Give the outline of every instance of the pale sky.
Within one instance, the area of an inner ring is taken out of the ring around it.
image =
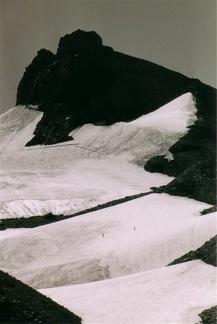
[[[0,85],[0,114],[15,106],[17,86],[25,70],[37,53],[38,49],[45,48],[55,53],[57,49],[59,38],[78,29],[87,31],[94,30],[101,36],[105,45],[111,46],[115,50],[137,57],[142,58],[179,72],[189,77],[197,78],[210,85],[216,86],[216,0],[211,0],[0,0]]]

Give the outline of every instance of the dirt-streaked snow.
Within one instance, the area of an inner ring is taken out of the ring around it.
[[[134,121],[127,123],[122,122],[109,126],[96,126],[89,124],[75,130],[71,134],[75,140],[56,145],[46,146],[25,147],[25,143],[32,138],[34,129],[43,114],[35,109],[31,110],[21,106],[14,108],[0,117],[0,128],[1,140],[0,144],[1,162],[0,218],[40,215],[50,212],[57,214],[70,214],[117,198],[149,191],[151,187],[166,184],[173,179],[165,175],[147,173],[143,168],[145,161],[154,156],[161,154],[165,154],[171,157],[168,153],[168,148],[187,132],[187,126],[194,123],[196,110],[192,95],[187,93],[154,112],[141,117]]]
[[[144,323],[151,324],[159,323],[164,324],[192,324],[199,323],[200,317],[197,315],[205,309],[216,303],[216,297],[213,292],[216,287],[216,272],[214,267],[197,260],[173,266],[167,267],[114,279],[86,284],[44,289],[40,291],[60,304],[82,317],[82,324],[100,324],[104,323],[115,324],[125,323],[130,324],[140,324]]]

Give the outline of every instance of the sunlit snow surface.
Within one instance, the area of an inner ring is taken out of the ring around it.
[[[176,266],[164,267],[176,258],[192,250],[196,249],[216,234],[216,213],[201,216],[200,211],[209,205],[188,198],[174,197],[164,194],[152,194],[129,202],[33,229],[16,231],[13,236],[1,239],[0,262],[0,268],[44,293],[82,317],[85,323],[196,323],[197,315],[203,310],[215,304],[216,288],[216,268],[201,261],[190,262]]]
[[[0,233],[0,268],[45,294],[66,307],[81,317],[84,324],[104,323],[111,324],[171,323],[190,324],[199,322],[198,313],[216,304],[216,272],[214,267],[199,260],[168,267],[166,265],[191,250],[195,250],[216,234],[216,212],[202,216],[199,213],[210,205],[186,198],[152,193],[152,194],[118,205],[33,229],[9,229]],[[44,214],[50,211],[56,214],[65,214],[80,210],[114,199],[151,190],[150,187],[168,183],[172,178],[158,174],[151,174],[143,170],[144,162],[155,155],[166,154],[170,160],[173,156],[168,153],[168,148],[187,132],[187,126],[195,121],[195,108],[192,96],[188,93],[150,114],[128,123],[118,123],[107,127],[87,125],[72,131],[73,141],[50,146],[25,147],[25,143],[31,139],[35,126],[42,116],[40,112],[22,107],[17,107],[0,117],[1,181],[0,206],[1,218]]]
[[[216,234],[216,213],[209,214],[204,217],[200,216],[200,211],[209,205],[185,198],[179,197],[174,197],[164,194],[152,194],[126,203],[40,227],[21,232],[14,236],[1,240],[0,263],[0,268],[4,269],[35,288],[49,287],[88,282],[121,276],[165,266],[178,257],[193,249],[196,249]]]
[[[191,93],[187,93],[154,112],[141,117],[134,121],[127,123],[122,122],[109,126],[96,126],[89,124],[75,130],[70,134],[74,140],[56,145],[27,147],[24,146],[31,138],[36,125],[42,116],[41,112],[23,107],[16,107],[0,117],[0,145],[1,161],[0,218],[19,217],[28,217],[32,215],[41,215],[51,212],[55,214],[68,214],[94,206],[118,198],[149,191],[150,187],[166,184],[173,178],[160,174],[152,174],[143,170],[144,162],[154,156],[165,154],[172,158],[168,153],[168,148],[187,132],[187,126],[194,123],[196,110]]]
[[[152,324],[156,323],[169,324],[183,323],[190,324],[199,323],[200,319],[198,314],[211,305],[215,305],[216,299],[212,289],[215,287],[215,268],[200,261],[192,261],[178,265],[140,273],[120,278],[86,284],[41,290],[40,291],[66,307],[70,310],[75,312],[81,316],[84,324],[103,323],[111,324],[118,323],[139,324],[143,323]]]

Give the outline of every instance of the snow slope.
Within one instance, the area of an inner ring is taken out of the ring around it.
[[[84,324],[105,323],[111,324],[168,323],[174,324],[179,323],[186,324],[199,322],[199,313],[215,304],[216,282],[216,271],[214,267],[198,260],[167,267],[170,262],[188,252],[197,249],[217,233],[216,212],[201,216],[200,211],[211,206],[204,203],[181,197],[150,193],[149,195],[111,207],[35,228],[0,231],[0,268],[35,288],[82,317]],[[57,214],[69,214],[98,204],[125,196],[150,191],[150,187],[168,183],[172,178],[159,174],[151,174],[142,169],[146,160],[160,154],[166,154],[169,160],[173,157],[168,152],[168,148],[187,132],[187,126],[194,123],[196,111],[191,93],[187,93],[154,112],[128,123],[119,123],[109,126],[84,125],[71,133],[75,141],[48,146],[25,147],[25,143],[31,139],[35,126],[42,116],[37,110],[17,107],[0,117],[1,186],[0,197],[0,218],[40,215],[49,212]]]
[[[143,166],[145,162],[152,157],[161,154],[165,154],[172,158],[167,149],[187,132],[187,126],[191,125],[196,119],[195,114],[196,110],[192,95],[187,93],[154,112],[141,117],[134,121],[127,123],[122,122],[109,126],[96,126],[89,124],[75,130],[70,134],[74,140],[56,145],[46,146],[25,147],[25,143],[31,139],[35,126],[42,116],[41,112],[21,106],[14,108],[0,117],[0,128],[1,140],[0,144],[1,162],[0,218],[18,217],[45,214],[49,212],[56,214],[70,214],[108,201],[126,196],[149,191],[151,187],[167,184],[173,178],[160,174],[152,174],[144,171]]]
[[[73,311],[80,315],[83,319],[82,324],[104,323],[117,324],[123,323],[134,324],[148,323],[149,324],[159,323],[166,324],[186,323],[191,324],[199,323],[200,318],[198,314],[211,305],[215,305],[216,299],[213,290],[215,286],[216,273],[215,268],[198,260],[185,263],[174,266],[162,268],[119,278],[85,284],[47,289],[39,290],[44,294]]]
[[[1,237],[0,264],[1,269],[13,275],[42,292],[78,315],[82,317],[84,323],[127,323],[131,324],[136,323],[183,323],[196,323],[200,312],[214,305],[216,300],[216,268],[201,261],[194,261],[164,268],[170,262],[189,251],[196,249],[216,234],[216,212],[202,216],[198,213],[209,205],[186,198],[169,196],[165,194],[152,194],[129,202],[33,229],[15,231],[14,236]]]
[[[58,222],[21,232],[17,235],[6,238],[1,240],[0,265],[2,269],[35,288],[41,288],[83,283],[117,277],[165,266],[175,259],[191,250],[196,249],[216,234],[216,213],[200,216],[199,212],[210,205],[185,198],[169,196],[165,194],[153,194],[125,203]]]

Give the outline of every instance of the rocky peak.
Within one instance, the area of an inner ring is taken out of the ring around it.
[[[102,123],[106,125],[121,121],[129,121],[154,110],[184,93],[190,91],[198,97],[197,92],[206,92],[210,93],[210,89],[206,90],[199,80],[192,80],[178,73],[147,61],[116,52],[110,47],[104,46],[101,37],[94,31],[87,32],[78,29],[70,34],[65,35],[60,39],[58,49],[55,55],[45,50],[40,50],[27,69],[18,87],[17,104],[38,105],[38,109],[44,112],[42,119],[37,126],[32,140],[26,145],[43,144],[52,144],[72,139],[67,135],[74,129],[87,123]],[[206,103],[205,113],[209,110]],[[206,98],[213,97],[207,94]]]
[[[93,31],[89,31],[89,32],[78,29],[74,32],[70,34],[66,34],[65,36],[60,39],[58,48],[57,53],[57,55],[65,56],[72,55],[77,55],[78,52],[83,48],[90,48],[97,49],[95,48],[100,47],[103,45],[101,37],[95,32]]]

